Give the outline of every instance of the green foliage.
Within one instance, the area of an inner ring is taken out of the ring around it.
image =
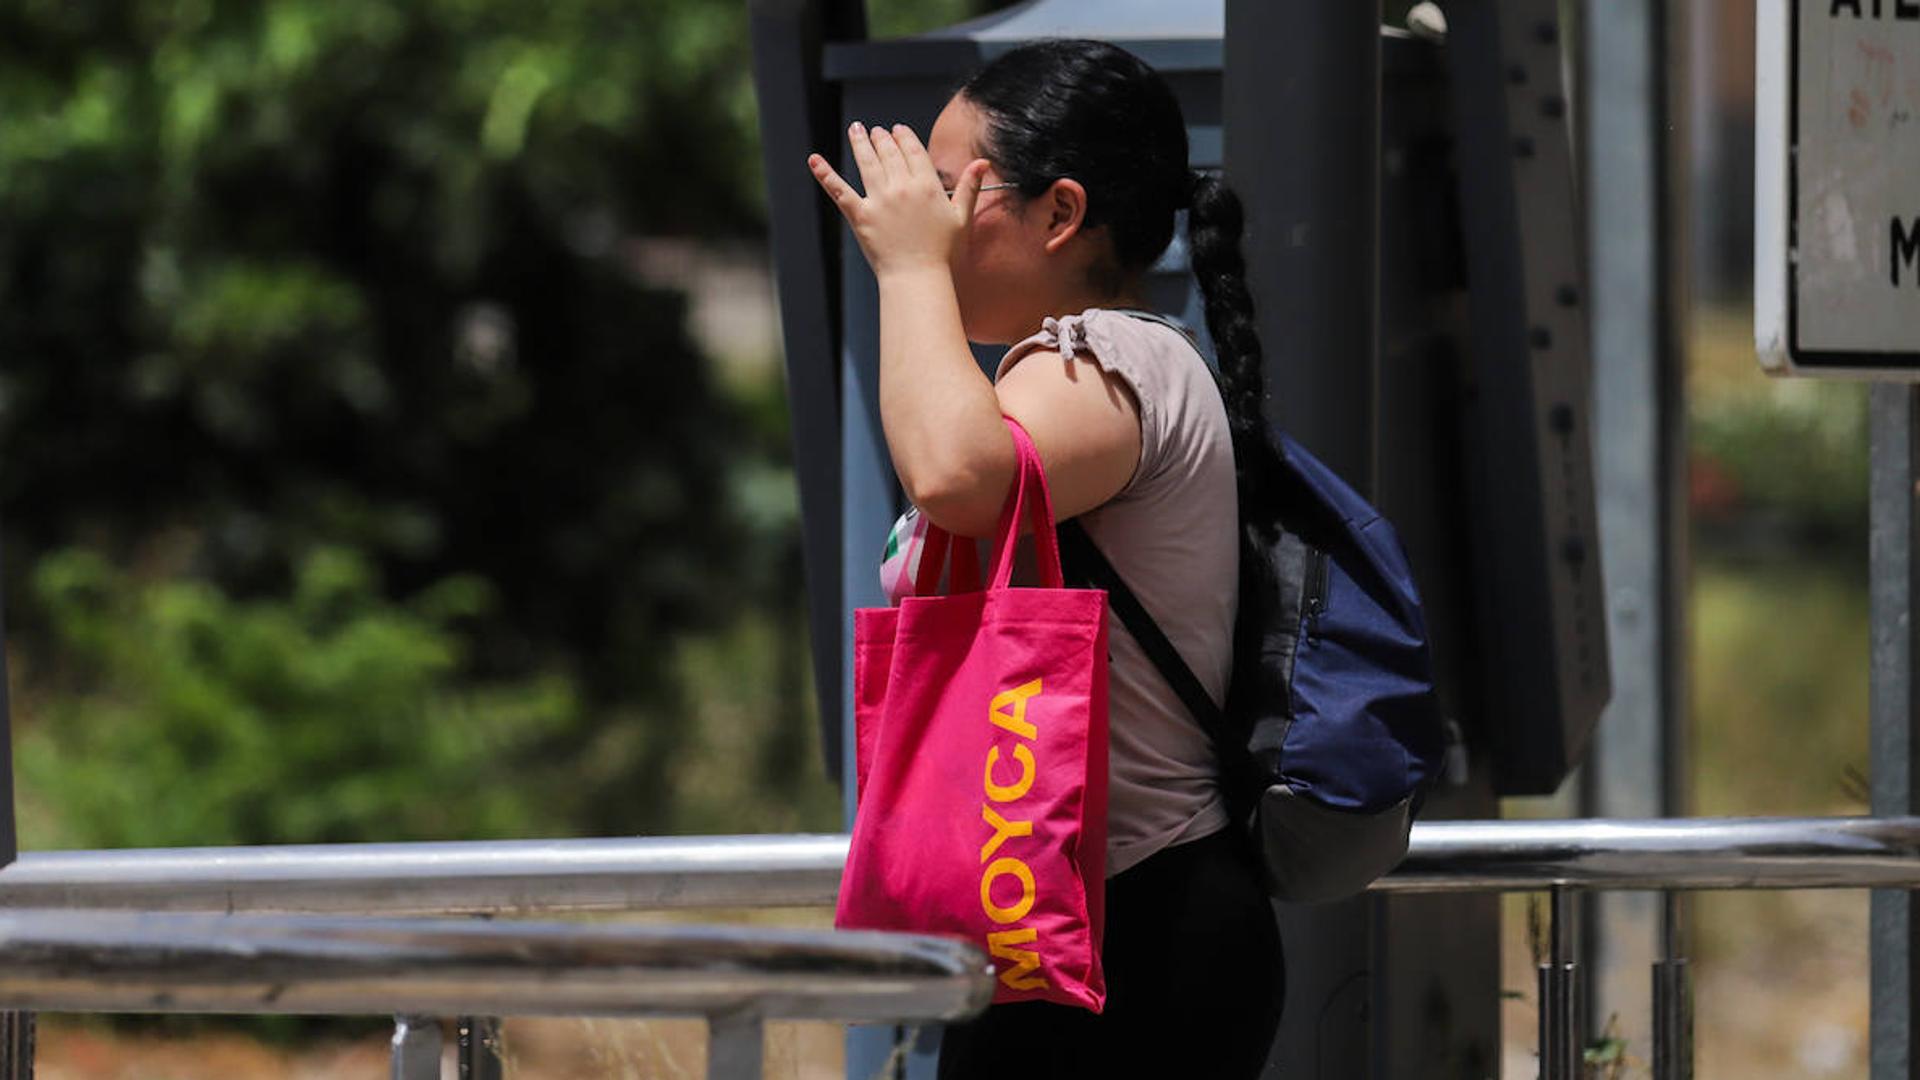
[[[473,579],[450,579],[401,605],[384,601],[366,563],[344,550],[320,550],[301,563],[290,599],[237,602],[201,582],[132,583],[92,553],[74,550],[41,560],[35,575],[38,599],[53,622],[62,667],[42,684],[53,693],[19,746],[20,781],[29,794],[58,802],[58,816],[25,815],[29,845],[160,846],[460,838],[550,833],[563,828],[564,814],[514,769],[518,755],[573,720],[580,706],[572,686],[555,677],[489,687],[460,683],[462,645],[453,624],[485,610],[488,590]]]
[[[740,4],[350,0],[78,2],[11,4],[0,16],[0,236],[0,445],[0,517],[8,531],[10,595],[27,597],[24,568],[81,537],[117,566],[152,559],[156,538],[189,536],[161,568],[243,602],[298,590],[301,559],[320,546],[357,550],[395,598],[463,574],[487,582],[493,601],[449,631],[466,644],[441,682],[573,680],[582,699],[543,734],[534,761],[556,771],[591,765],[571,792],[582,832],[663,828],[669,816],[666,768],[689,715],[665,642],[725,626],[757,601],[742,566],[780,559],[793,523],[755,549],[739,544],[730,473],[782,469],[782,439],[718,394],[685,328],[682,298],[639,281],[628,262],[629,236],[755,227],[743,11]],[[29,643],[57,640],[56,615],[29,607],[13,621]],[[614,714],[646,729],[607,753],[605,725]]]
[[[1628,1041],[1620,1035],[1619,1013],[1612,1013],[1599,1036],[1591,1039],[1582,1051],[1583,1073],[1590,1080],[1624,1080],[1630,1068],[1640,1068],[1643,1064],[1630,1054]]]
[[[842,827],[842,801],[817,764],[821,759],[806,652],[790,647],[804,632],[804,611],[795,607],[783,616],[746,619],[723,635],[685,642],[678,651],[678,669],[689,686],[699,686],[700,719],[674,769],[675,831],[691,833],[836,832]]]
[[[794,500],[780,387],[718,386],[686,329],[683,297],[641,276],[636,242],[648,237],[750,238],[764,225],[744,5],[735,0],[257,0],[16,0],[0,17],[0,520],[21,700],[22,800],[39,800],[45,839],[78,845],[652,831],[741,820],[818,820],[826,799],[807,725]],[[988,6],[967,0],[875,0],[876,33],[917,32]],[[784,689],[771,697],[731,692],[745,670]]]
[[[1696,403],[1689,423],[1694,455],[1694,504],[1705,525],[1760,525],[1816,541],[1856,546],[1864,540],[1866,520],[1867,436],[1866,396],[1862,387],[1802,380],[1765,383],[1748,392],[1713,394]]]

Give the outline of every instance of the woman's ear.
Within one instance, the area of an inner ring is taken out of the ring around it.
[[[1070,178],[1062,178],[1054,182],[1042,197],[1047,214],[1045,250],[1048,254],[1057,254],[1075,236],[1080,234],[1084,225],[1087,205],[1087,192],[1079,182]]]

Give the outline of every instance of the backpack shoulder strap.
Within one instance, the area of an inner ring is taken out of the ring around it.
[[[1076,519],[1057,525],[1059,546],[1068,584],[1085,584],[1106,590],[1112,610],[1185,705],[1209,739],[1221,771],[1220,789],[1231,821],[1243,823],[1251,821],[1264,787],[1257,765],[1243,741],[1231,738],[1227,714],[1212,698],[1162,630]]]
[[[1110,606],[1215,745],[1217,752],[1228,746],[1225,715],[1161,629],[1076,519],[1058,525],[1059,543],[1064,562],[1072,566],[1074,575],[1107,592]]]

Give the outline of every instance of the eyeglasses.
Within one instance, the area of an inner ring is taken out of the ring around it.
[[[979,192],[984,193],[989,191],[1018,188],[1020,184],[1008,182],[981,185]],[[955,193],[955,189],[944,189],[946,196],[951,200]]]

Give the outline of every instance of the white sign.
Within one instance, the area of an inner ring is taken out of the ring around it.
[[[1762,366],[1775,373],[1848,375],[1920,380],[1920,0],[1763,0],[1759,3],[1756,122],[1756,341]]]

